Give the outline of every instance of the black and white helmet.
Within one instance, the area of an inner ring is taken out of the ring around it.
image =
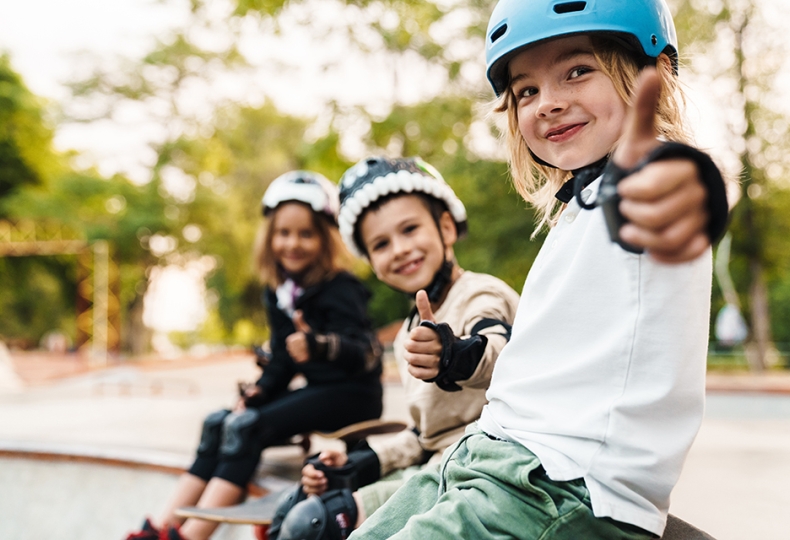
[[[271,182],[262,199],[262,208],[264,216],[267,216],[283,202],[296,201],[307,204],[316,212],[326,214],[333,222],[337,222],[339,206],[338,187],[322,175],[314,172],[302,170],[298,170],[285,173]]]
[[[396,193],[423,193],[442,201],[447,207],[456,225],[457,233],[459,238],[467,233],[467,217],[464,205],[436,169],[420,158],[389,159],[382,157],[370,157],[362,160],[345,172],[340,182],[340,211],[338,221],[340,233],[348,248],[358,256],[364,256],[362,247],[356,244],[354,234],[358,219],[367,207],[380,198]]]

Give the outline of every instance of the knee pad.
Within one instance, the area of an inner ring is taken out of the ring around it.
[[[210,413],[204,420],[202,430],[200,443],[197,450],[198,456],[216,456],[219,450],[223,422],[230,413],[230,411],[225,409]]]
[[[358,515],[356,503],[349,489],[327,491],[319,497],[311,497],[296,504],[286,516],[279,531],[279,540],[345,540],[354,529]]]
[[[294,489],[283,494],[279,501],[270,526],[268,532],[269,540],[277,540],[280,532],[283,521],[293,507],[300,502],[305,500],[307,497],[299,484]]]
[[[251,409],[247,409],[239,413],[232,413],[226,416],[223,421],[222,432],[222,438],[219,450],[220,454],[224,457],[236,458],[255,452],[254,435],[257,429],[257,425],[260,414],[255,410]]]

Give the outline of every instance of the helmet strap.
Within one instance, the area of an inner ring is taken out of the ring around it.
[[[607,155],[593,163],[572,171],[572,177],[564,183],[560,190],[555,193],[555,197],[560,201],[567,204],[576,194],[576,192],[590,184],[602,174],[603,170],[609,159],[610,155]]]
[[[436,303],[441,299],[452,281],[452,274],[455,267],[454,261],[448,261],[446,258],[429,285],[425,289],[431,303]]]

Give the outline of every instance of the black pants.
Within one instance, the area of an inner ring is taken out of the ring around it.
[[[281,394],[270,402],[256,409],[260,415],[246,445],[244,452],[234,456],[228,456],[218,452],[213,455],[199,455],[188,472],[208,482],[212,477],[221,478],[245,488],[255,472],[264,449],[298,434],[314,431],[333,431],[354,423],[381,417],[383,391],[379,381],[362,383],[356,382],[308,386]]]

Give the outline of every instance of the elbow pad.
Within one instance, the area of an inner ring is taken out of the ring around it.
[[[318,470],[324,472],[328,483],[328,490],[348,489],[353,492],[359,488],[377,481],[380,477],[380,464],[377,454],[364,442],[349,453],[347,463],[341,467],[331,467],[324,464],[316,456],[307,460],[307,463],[311,464]]]

